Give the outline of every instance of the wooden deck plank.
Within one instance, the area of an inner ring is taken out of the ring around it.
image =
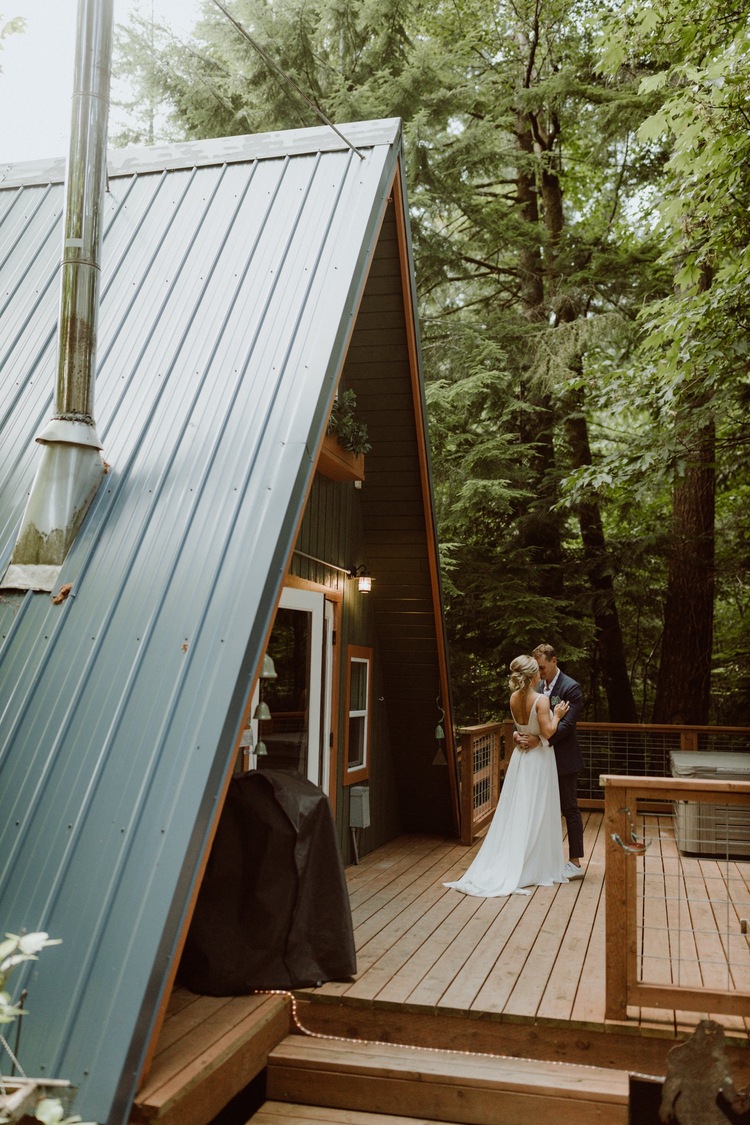
[[[429,928],[434,907],[438,912],[438,920],[442,920],[445,909],[450,909],[450,900],[440,874],[444,869],[444,862],[439,862],[403,889],[380,909],[377,917],[355,929],[355,941],[357,945],[357,976],[354,982],[334,982],[326,988],[329,995],[370,996],[372,987],[380,988],[376,981],[382,980],[382,971],[371,978],[367,975],[379,962],[406,935],[410,935],[417,926]],[[390,960],[398,965],[405,955],[400,949]]]
[[[495,904],[496,916],[487,930],[459,971],[449,980],[440,1000],[440,1009],[450,1013],[469,1012],[478,993],[502,956],[508,940],[522,920],[528,901],[524,896],[513,896],[508,899],[488,900]]]
[[[377,860],[369,864],[364,861],[352,868],[347,868],[347,881],[352,909],[364,904],[370,896],[408,870],[415,860],[433,852],[441,841],[434,839],[420,837],[414,838],[408,837],[406,843],[402,837],[377,850]]]
[[[584,1026],[598,1024],[603,1018],[606,983],[605,958],[605,899],[604,886],[606,842],[602,817],[589,815],[585,840],[590,858],[587,864],[587,872],[579,892],[579,898],[591,922],[571,1011],[572,1019]]]
[[[504,945],[502,953],[474,1000],[471,1009],[494,1013],[503,1013],[516,981],[525,963],[528,950],[531,943],[531,936],[537,933],[543,922],[548,910],[548,902],[536,891],[525,900],[521,924],[516,925]]]
[[[397,875],[388,879],[363,903],[352,910],[352,919],[358,944],[363,944],[379,929],[381,913],[386,909],[397,910],[407,906],[415,886],[428,886],[437,880],[444,866],[445,858],[443,849],[433,848],[429,853],[412,862],[407,863]],[[461,845],[454,844],[452,849],[458,857],[461,852]]]
[[[668,818],[657,816],[653,818],[653,826],[649,821],[644,828],[645,834],[659,840],[665,872],[668,938],[670,954],[676,963],[672,976],[673,983],[694,987],[701,987],[702,983],[695,936],[693,931],[681,857]],[[693,1013],[681,1010],[675,1010],[675,1022],[677,1030],[688,1030],[694,1027],[696,1018],[708,1018],[708,1013]]]
[[[170,997],[167,1014],[159,1039],[154,1061],[168,1052],[178,1050],[177,1045],[192,1034],[198,1027],[211,1027],[211,1021],[220,1018],[221,1011],[229,1002],[229,998],[197,995],[179,987],[172,991],[176,998],[174,1004]],[[251,998],[250,1008],[256,1007],[261,1002],[259,998]]]
[[[268,1101],[257,1111],[246,1125],[305,1125],[310,1122],[317,1122],[321,1125],[459,1125],[459,1123],[439,1122],[422,1117],[416,1118],[397,1115],[362,1112],[354,1110],[315,1106],[296,1103],[273,1102]]]
[[[589,831],[586,854],[589,858],[584,861],[585,877],[579,882],[571,916],[564,933],[560,935],[559,951],[537,1010],[537,1016],[545,1020],[566,1022],[572,1019],[576,998],[587,1020],[591,1018],[592,1003],[596,1004],[598,1012],[602,1010],[601,981],[591,982],[590,977],[595,957],[589,957],[588,975],[584,971],[598,915],[603,913],[604,853],[603,833],[595,831],[593,824]],[[586,997],[594,989],[596,996]],[[589,817],[588,828],[593,818]]]
[[[318,999],[362,1005],[381,1005],[416,1017],[423,1014],[540,1022],[546,1026],[604,1030],[604,855],[606,842],[601,813],[585,809],[586,878],[558,888],[536,888],[529,897],[513,896],[503,900],[475,899],[444,888],[442,884],[467,868],[482,841],[466,849],[449,840],[405,851],[406,864],[396,863],[393,849],[386,858],[390,871],[380,867],[376,884],[365,878],[379,905],[355,929],[359,963],[356,981],[325,984],[314,992]],[[671,1039],[678,1033],[693,1030],[704,1013],[628,1009],[627,1031]],[[669,865],[677,854],[672,832],[672,817],[666,816],[653,833],[662,871],[657,880],[661,896],[662,932],[674,946],[677,903],[663,893],[670,890]],[[701,883],[697,906],[711,930],[705,941],[724,956],[711,909],[698,859],[685,867],[683,896],[694,895],[689,881]],[[750,915],[750,862],[737,865],[737,917]],[[741,1019],[716,1017],[729,1033],[747,1035],[747,1025]],[[745,971],[738,952],[737,979]],[[365,856],[361,866],[375,865],[371,856]],[[730,938],[723,939],[733,953],[736,943]],[[679,972],[695,974],[687,962]],[[688,928],[699,928],[690,913]],[[417,865],[407,858],[419,854]]]
[[[591,861],[584,861],[584,880],[576,880],[557,888],[538,888],[535,893],[540,896],[553,894],[550,911],[534,937],[525,963],[521,969],[504,1009],[504,1015],[520,1017],[536,1016],[545,994],[558,956],[562,937],[566,932],[576,904],[583,892]],[[584,854],[592,857],[595,851],[601,817],[584,816]],[[593,911],[589,919],[589,932],[594,919]],[[583,896],[585,902],[589,897],[588,893]]]
[[[629,1087],[626,1075],[619,1071],[567,1063],[548,1062],[426,1049],[414,1049],[395,1044],[339,1042],[289,1035],[269,1054],[269,1068],[309,1070],[313,1067],[341,1074],[366,1075],[375,1070],[384,1077],[413,1077],[421,1080],[436,1079],[453,1086],[464,1086],[468,1079],[479,1086],[530,1091],[544,1088],[577,1100],[602,1100],[616,1104],[627,1104]]]
[[[743,972],[744,964],[732,963],[730,956],[729,931],[730,926],[735,926],[739,935],[739,919],[731,899],[732,887],[725,876],[730,862],[707,859],[699,859],[698,864],[704,881],[710,916],[706,913],[703,918],[710,930],[712,920],[717,939],[711,942],[711,951],[708,955],[709,960],[718,961],[718,966],[714,964],[715,979],[719,980],[721,976],[722,960],[726,963],[723,988],[735,989],[747,987],[747,976]],[[727,1016],[725,1025],[740,1030],[747,1026],[745,1018],[740,1016]],[[699,951],[703,944],[698,940]]]
[[[575,904],[582,888],[580,880],[578,884],[569,884],[554,888],[539,888],[552,894],[549,909],[534,939],[505,1007],[505,1015],[523,1017],[536,1016],[550,980],[560,947],[560,936],[566,932]]]
[[[457,904],[445,888],[440,887],[422,895],[415,905],[414,911],[405,912],[391,926],[378,935],[379,943],[368,943],[367,952],[369,965],[358,980],[355,988],[351,990],[351,995],[393,1002],[403,1002],[424,974],[424,957],[431,938],[438,932],[443,933],[445,923]],[[433,898],[433,904],[424,912],[424,906]]]
[[[672,967],[667,909],[665,866],[660,837],[648,837],[646,826],[648,820],[644,820],[643,835],[652,840],[652,846],[643,858],[629,857],[629,861],[640,868],[637,880],[639,887],[639,931],[641,942],[637,958],[639,979],[658,984],[672,983]],[[664,1011],[659,1009],[642,1007],[640,1013],[641,1026],[657,1024],[664,1019]]]
[[[380,905],[388,901],[391,893],[396,892],[407,882],[411,872],[423,871],[442,859],[447,841],[434,840],[422,842],[419,847],[406,849],[402,854],[386,865],[379,865],[377,871],[363,883],[356,886],[349,894],[356,925],[358,921],[366,919],[372,911],[367,907],[370,899],[377,896]],[[460,845],[455,841],[450,841],[451,846],[460,851]]]
[[[409,1005],[426,1006],[442,1006],[442,998],[450,983],[456,980],[476,947],[488,933],[502,911],[507,900],[497,899],[483,899],[465,895],[451,889],[450,895],[458,900],[449,920],[425,947],[422,962],[426,969],[418,983],[412,973],[410,982],[411,988],[405,1000]],[[427,967],[427,961],[433,962]]]

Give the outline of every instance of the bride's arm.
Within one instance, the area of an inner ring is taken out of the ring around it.
[[[537,714],[540,730],[544,739],[549,739],[557,729],[559,722],[567,712],[570,704],[566,701],[562,701],[557,704],[552,715],[550,712],[550,704],[549,697],[541,695],[537,703]]]

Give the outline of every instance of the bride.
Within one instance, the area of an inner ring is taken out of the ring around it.
[[[570,706],[566,701],[558,703],[551,714],[549,698],[534,689],[540,677],[537,661],[527,654],[514,659],[510,665],[511,713],[519,731],[537,735],[540,739],[539,745],[527,750],[514,749],[503,785],[497,809],[481,849],[462,878],[444,885],[470,895],[489,897],[531,893],[523,887],[567,883],[562,839],[559,791],[554,751],[547,741]]]

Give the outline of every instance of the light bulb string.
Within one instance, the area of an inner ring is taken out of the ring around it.
[[[469,1057],[476,1057],[514,1062],[536,1063],[542,1061],[549,1065],[561,1067],[573,1066],[600,1072],[607,1069],[593,1064],[579,1063],[571,1063],[561,1060],[541,1060],[523,1056],[512,1056],[480,1051],[467,1051],[454,1048],[435,1047],[405,1043],[398,1043],[334,1035],[310,1030],[303,1025],[299,1017],[296,996],[290,990],[255,990],[254,995],[274,995],[286,997],[290,1001],[293,1023],[304,1036],[343,1043],[360,1043],[370,1046],[396,1046],[407,1050],[438,1053]],[[628,1075],[633,1078],[663,1083],[664,1077],[627,1070]]]

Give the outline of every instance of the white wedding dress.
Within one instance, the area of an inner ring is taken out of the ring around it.
[[[569,882],[563,871],[565,865],[562,838],[560,801],[554,750],[541,735],[537,713],[538,695],[533,702],[528,723],[516,724],[520,732],[537,735],[541,740],[539,745],[524,752],[514,749],[503,785],[498,806],[486,837],[474,861],[460,880],[444,884],[466,894],[482,897],[499,897],[514,893],[529,894],[524,888],[534,885],[546,886]]]

